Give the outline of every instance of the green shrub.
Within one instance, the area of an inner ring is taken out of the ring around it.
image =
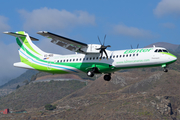
[[[45,109],[48,110],[52,110],[56,109],[56,106],[55,105],[47,104],[46,106],[45,104]]]

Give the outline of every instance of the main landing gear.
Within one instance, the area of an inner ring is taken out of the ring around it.
[[[163,71],[165,72],[168,72],[168,70],[165,66]]]
[[[104,80],[106,81],[110,81],[111,79],[111,73],[104,75]],[[94,75],[94,71],[92,70],[90,71],[88,71],[87,74],[88,77],[93,77]]]
[[[94,72],[92,71],[88,71],[87,74],[88,77],[93,77],[94,76]]]
[[[104,76],[104,80],[106,81],[110,81],[111,79],[111,74],[110,73],[105,75]]]

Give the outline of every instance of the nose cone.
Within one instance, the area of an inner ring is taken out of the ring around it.
[[[175,55],[171,54],[170,53],[171,59],[171,61],[174,62],[178,59],[177,58]]]
[[[177,59],[176,55],[174,58],[175,62]]]

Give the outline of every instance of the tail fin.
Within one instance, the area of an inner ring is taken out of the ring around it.
[[[31,42],[34,41],[38,41],[38,39],[31,37],[26,33],[24,31],[20,31],[15,33],[11,32],[3,32],[6,34],[11,35],[16,37],[16,41],[19,46],[20,46],[19,53],[21,62],[24,62],[28,60],[28,58],[43,58],[44,54],[47,54],[41,50],[35,45]]]

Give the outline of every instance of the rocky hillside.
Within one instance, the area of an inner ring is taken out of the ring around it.
[[[36,70],[27,70],[27,71],[16,78],[13,79],[4,84],[5,85],[0,86],[0,96],[4,96],[10,93],[15,90],[16,90],[16,88],[19,84],[20,86],[24,85],[23,81],[27,80],[30,81],[33,74],[34,75],[39,72],[35,71]]]
[[[108,82],[104,81],[102,77],[101,77],[94,81],[89,82],[86,86],[65,96],[51,102],[51,103],[57,107],[54,111],[48,111],[44,109],[44,106],[31,107],[31,109],[26,109],[28,113],[12,114],[0,116],[0,118],[7,119],[13,118],[18,120],[23,119],[28,119],[32,120],[35,119],[42,120],[49,119],[53,120],[60,119],[65,120],[78,119],[96,119],[100,120],[109,119],[109,120],[113,119],[117,120],[122,119],[131,119],[136,120],[153,119],[180,119],[180,79],[179,81],[180,72],[173,70],[171,70],[167,73],[160,71],[149,72],[149,69],[138,69],[128,72],[118,72],[112,75],[112,81]],[[40,99],[42,94],[36,94],[36,100]],[[52,96],[49,98],[53,98],[56,96]],[[36,102],[32,102],[34,106]],[[53,94],[57,92],[52,91]],[[26,104],[25,100],[23,104]],[[31,90],[33,89],[27,88]]]
[[[53,111],[49,112],[50,111],[45,111],[43,107],[38,109],[38,111],[42,111],[43,115],[39,115],[34,112],[30,112],[29,115],[35,115],[39,119],[54,119],[58,118],[67,119],[103,119],[101,120],[108,119],[180,119],[180,110],[179,112],[180,106],[180,84],[179,79],[180,73],[172,70],[168,73],[160,72],[153,72],[151,73],[139,71],[120,73],[113,74],[113,80],[110,82],[106,82],[100,78],[83,88],[62,99],[52,103],[57,105],[57,109]]]
[[[50,82],[38,82],[34,83],[32,82],[27,85],[21,87],[17,89],[17,90],[6,96],[1,98],[0,101],[0,110],[3,109],[9,108],[13,110],[19,110],[24,109],[37,108],[53,102],[62,98],[74,92],[79,89],[80,89],[86,85],[86,81],[82,82],[73,80],[69,81],[55,81],[51,80]]]
[[[154,44],[156,47],[163,47],[173,51],[176,51],[178,49],[179,45],[169,43],[163,42],[156,42],[158,43],[154,43],[147,46],[145,47],[153,47]]]
[[[19,85],[23,85],[24,84],[23,81],[28,80],[30,81],[33,74],[34,76],[37,72],[38,74],[38,71],[32,70],[27,70],[26,72],[22,74],[18,77],[14,79],[13,79],[1,86],[0,85],[0,89],[16,89],[16,87],[19,83]]]
[[[34,70],[27,70],[27,71],[18,77],[14,79],[11,80],[5,84],[1,86],[0,87],[0,96],[4,96],[7,95],[12,92],[15,91],[18,85],[21,86],[23,86],[28,83],[25,83],[25,81],[32,82],[32,81],[39,82],[44,81],[57,80],[55,81],[60,80],[84,80],[82,79],[87,80],[94,80],[101,75],[97,75],[97,77],[90,78],[86,76],[88,75],[82,73],[72,74],[55,74],[43,72],[39,72]]]

